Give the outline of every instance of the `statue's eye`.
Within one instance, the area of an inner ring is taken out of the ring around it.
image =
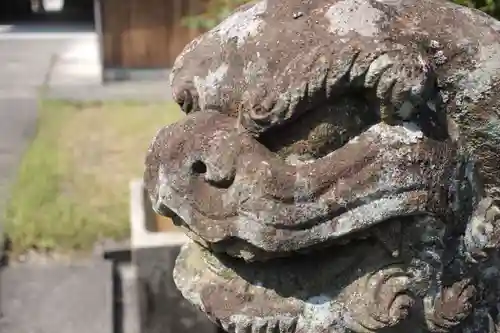
[[[309,158],[320,158],[341,147],[354,137],[359,135],[369,127],[380,121],[379,115],[372,105],[360,94],[348,95],[328,101],[321,105],[301,114],[297,119],[282,126],[263,133],[258,140],[269,149],[285,159],[291,156],[301,156]]]
[[[187,114],[197,111],[198,107],[198,96],[190,89],[184,88],[186,89],[182,89],[180,93],[176,94],[175,95],[175,99],[176,103],[180,106],[183,112]]]

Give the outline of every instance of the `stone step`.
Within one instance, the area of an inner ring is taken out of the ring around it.
[[[4,268],[0,273],[0,309],[2,316],[0,320],[0,332],[5,333],[113,333],[113,272],[112,263],[98,259],[75,263],[47,262],[36,264],[32,263],[16,264]]]

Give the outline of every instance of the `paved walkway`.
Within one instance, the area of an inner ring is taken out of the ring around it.
[[[5,333],[113,333],[113,270],[112,263],[104,260],[88,260],[70,264],[56,262],[44,264],[16,265],[2,272],[0,283],[2,294],[0,301],[0,306],[2,313],[0,320],[0,332]]]
[[[99,58],[98,37],[95,32],[80,33],[77,37],[65,44],[63,49],[54,57],[53,64],[47,78],[47,91],[45,96],[49,98],[84,101],[93,100],[130,100],[153,101],[171,100],[171,92],[168,80],[132,81],[125,81],[102,84],[101,74],[102,72]]]

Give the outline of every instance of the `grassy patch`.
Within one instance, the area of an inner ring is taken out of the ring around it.
[[[178,119],[182,116],[177,106],[172,103],[153,104],[119,103],[77,104],[66,102],[42,101],[37,135],[24,156],[6,213],[5,230],[11,240],[13,253],[21,253],[29,249],[54,250],[62,252],[87,250],[97,241],[108,238],[119,239],[129,236],[128,182],[131,178],[142,177],[144,156],[151,139],[159,128]]]

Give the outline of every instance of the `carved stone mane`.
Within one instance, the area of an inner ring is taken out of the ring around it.
[[[498,253],[500,232],[500,23],[483,13],[441,0],[263,0],[242,6],[217,27],[190,43],[176,60],[171,79],[174,98],[188,116],[160,130],[150,147],[146,161],[145,183],[157,212],[173,218],[193,240],[181,250],[174,273],[175,281],[184,296],[229,332],[288,332],[292,333],[407,332],[500,333],[500,259]]]

